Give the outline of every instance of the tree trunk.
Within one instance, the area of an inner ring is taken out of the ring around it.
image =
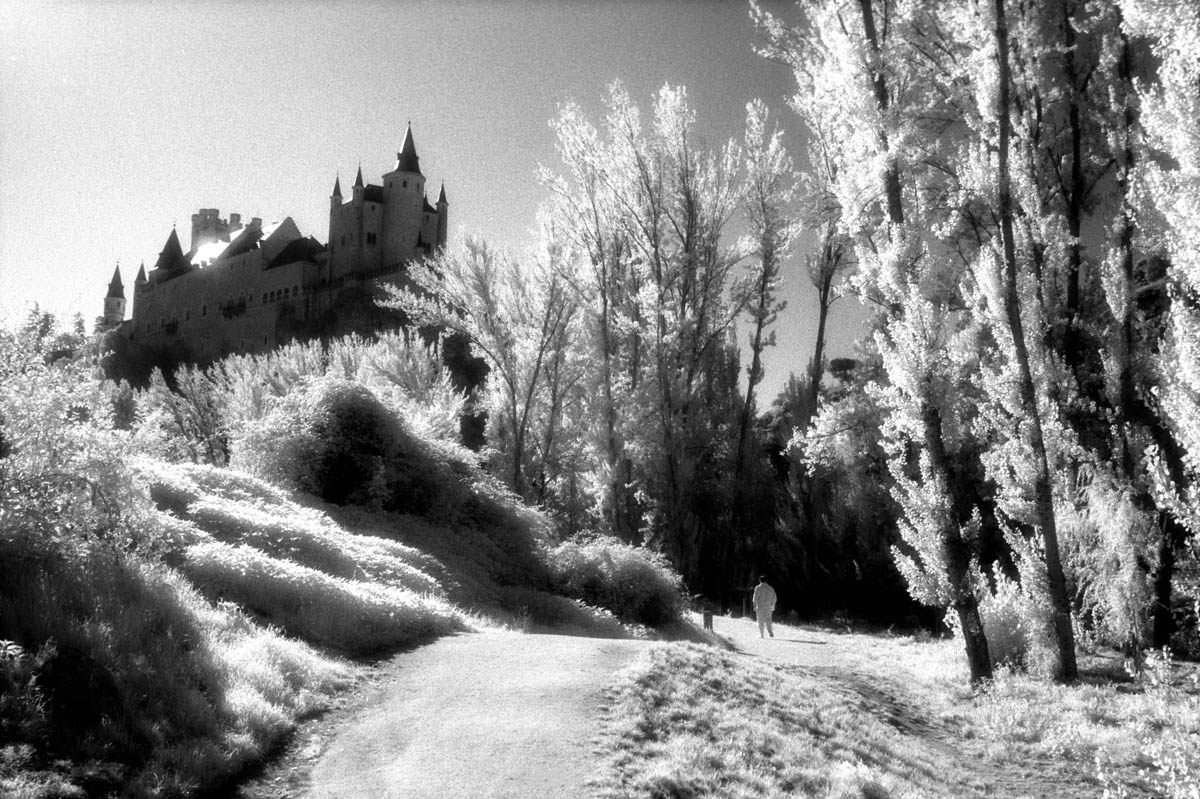
[[[1070,85],[1070,100],[1068,114],[1071,148],[1071,166],[1068,190],[1066,194],[1068,231],[1071,237],[1069,251],[1067,281],[1067,324],[1063,341],[1065,360],[1081,387],[1080,373],[1083,363],[1082,343],[1079,328],[1079,316],[1081,303],[1080,288],[1082,264],[1082,245],[1080,239],[1083,215],[1084,182],[1082,160],[1082,145],[1083,133],[1080,115],[1079,80],[1076,62],[1076,34],[1073,24],[1073,6],[1068,2],[1064,7],[1064,38],[1067,80]]]
[[[995,31],[999,65],[999,100],[998,197],[1004,261],[1004,307],[1013,338],[1021,401],[1029,426],[1029,442],[1034,461],[1034,496],[1037,520],[1042,532],[1058,656],[1055,676],[1064,681],[1073,681],[1078,678],[1069,600],[1059,549],[1051,483],[1043,430],[1025,337],[1018,290],[1015,240],[1013,228],[1013,205],[1009,172],[1010,104],[1009,91],[1008,34],[1004,0],[995,0],[996,26]]]
[[[873,86],[877,108],[882,116],[888,111],[890,105],[886,77],[883,71],[882,53],[873,13],[872,0],[860,0],[864,29],[870,49],[872,58]],[[903,222],[903,213],[901,187],[898,166],[893,158],[889,155],[884,178],[884,186],[889,220],[895,225]],[[880,141],[883,150],[886,154],[890,146],[885,122],[881,119],[879,131]]]
[[[946,481],[945,489],[951,499],[950,517],[942,536],[942,551],[947,570],[947,576],[951,591],[951,604],[959,618],[972,684],[977,685],[993,677],[993,667],[976,597],[970,582],[970,553],[967,542],[962,538],[960,519],[971,503],[961,504],[965,493],[945,448],[941,415],[930,403],[923,403],[922,416],[926,446],[932,470]]]
[[[810,365],[810,400],[806,408],[807,418],[802,420],[802,427],[807,428],[817,410],[821,380],[823,373],[824,348],[827,318],[830,306],[830,296],[836,272],[836,266],[833,262],[834,257],[831,245],[827,239],[822,254],[823,262],[819,271],[820,281],[818,288],[818,324],[812,361]]]

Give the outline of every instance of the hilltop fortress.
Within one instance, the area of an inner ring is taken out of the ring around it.
[[[407,130],[394,168],[382,176],[382,185],[364,184],[361,167],[347,199],[337,178],[331,196],[327,245],[301,233],[291,218],[266,226],[257,216],[245,223],[238,213],[221,219],[218,209],[202,209],[191,217],[190,249],[185,253],[173,228],[153,268],[147,273],[143,264],[133,285],[132,316],[127,321],[125,291],[118,267],[105,298],[103,324],[119,334],[114,342],[117,358],[138,373],[150,366],[211,362],[229,354],[267,351],[289,340],[379,328],[387,324],[386,315],[374,304],[385,283],[402,282],[407,263],[446,245],[448,205],[443,184],[436,205],[429,204],[410,125]]]

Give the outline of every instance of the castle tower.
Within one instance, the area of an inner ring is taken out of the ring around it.
[[[183,252],[176,229],[173,228],[156,263],[155,271],[161,270],[168,272],[186,269],[189,263]]]
[[[383,175],[383,203],[381,264],[386,267],[408,260],[414,255],[421,229],[425,204],[424,179],[421,171],[410,124],[406,131],[401,150],[397,154],[397,161],[393,170]]]
[[[103,326],[109,328],[119,326],[124,319],[126,308],[126,299],[118,264],[115,269],[104,302]]]
[[[229,242],[232,236],[243,228],[240,214],[231,213],[228,220],[219,217],[219,208],[201,209],[191,217],[191,250],[194,251],[204,244],[224,241]]]
[[[340,185],[340,176],[336,176],[335,183],[330,199],[330,211],[328,231],[328,246],[329,256],[326,269],[325,280],[332,280],[335,271],[334,267],[339,255],[340,243],[343,234],[341,209],[343,202],[343,197]]]
[[[436,204],[437,212],[437,230],[436,247],[440,249],[445,247],[447,242],[448,222],[448,204],[445,191],[444,181],[441,186],[439,197]]]

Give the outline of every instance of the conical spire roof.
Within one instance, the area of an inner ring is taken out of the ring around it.
[[[410,123],[406,131],[401,151],[397,153],[397,162],[394,171],[421,174],[419,166],[419,158],[417,154]]]
[[[168,270],[175,269],[183,265],[185,261],[182,249],[179,240],[176,229],[173,228],[168,238],[163,250],[160,254],[155,268]]]
[[[111,298],[124,298],[124,292],[123,285],[120,274],[119,262],[116,267],[111,281],[110,282],[107,296]]]
[[[340,184],[340,176],[335,177],[335,184],[332,196],[337,197],[341,197],[342,195]]]
[[[438,205],[448,205],[444,186],[444,182],[442,182],[439,196],[437,202]]]
[[[135,282],[140,283],[144,283],[147,279],[144,265],[144,261],[142,262],[135,280]]]
[[[354,186],[357,187],[363,187],[364,185],[363,176],[362,178],[361,164],[358,168],[356,179]]]

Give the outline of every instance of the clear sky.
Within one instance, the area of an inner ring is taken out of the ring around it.
[[[753,54],[757,38],[744,1],[700,0],[600,2],[542,0],[407,2],[38,2],[0,0],[0,319],[12,319],[35,303],[65,318],[81,312],[89,323],[98,315],[113,269],[119,262],[128,297],[140,262],[152,266],[174,223],[187,247],[191,214],[203,206],[272,221],[291,215],[304,234],[327,237],[329,193],[338,174],[348,187],[360,163],[368,183],[392,167],[409,120],[430,188],[446,183],[452,231],[467,230],[520,251],[529,240],[537,205],[547,196],[538,183],[538,166],[557,164],[550,121],[562,101],[575,98],[599,120],[606,85],[619,77],[644,108],[663,83],[686,86],[703,135],[714,146],[740,134],[747,100],[758,96],[767,101],[799,150],[798,123],[783,102],[793,85],[788,71]],[[791,372],[805,368],[815,335],[814,294],[796,257],[787,274],[791,306],[778,325],[778,346],[768,355],[765,394],[773,397]],[[832,355],[847,354],[856,325],[835,320]],[[765,4],[788,13],[788,3]]]

